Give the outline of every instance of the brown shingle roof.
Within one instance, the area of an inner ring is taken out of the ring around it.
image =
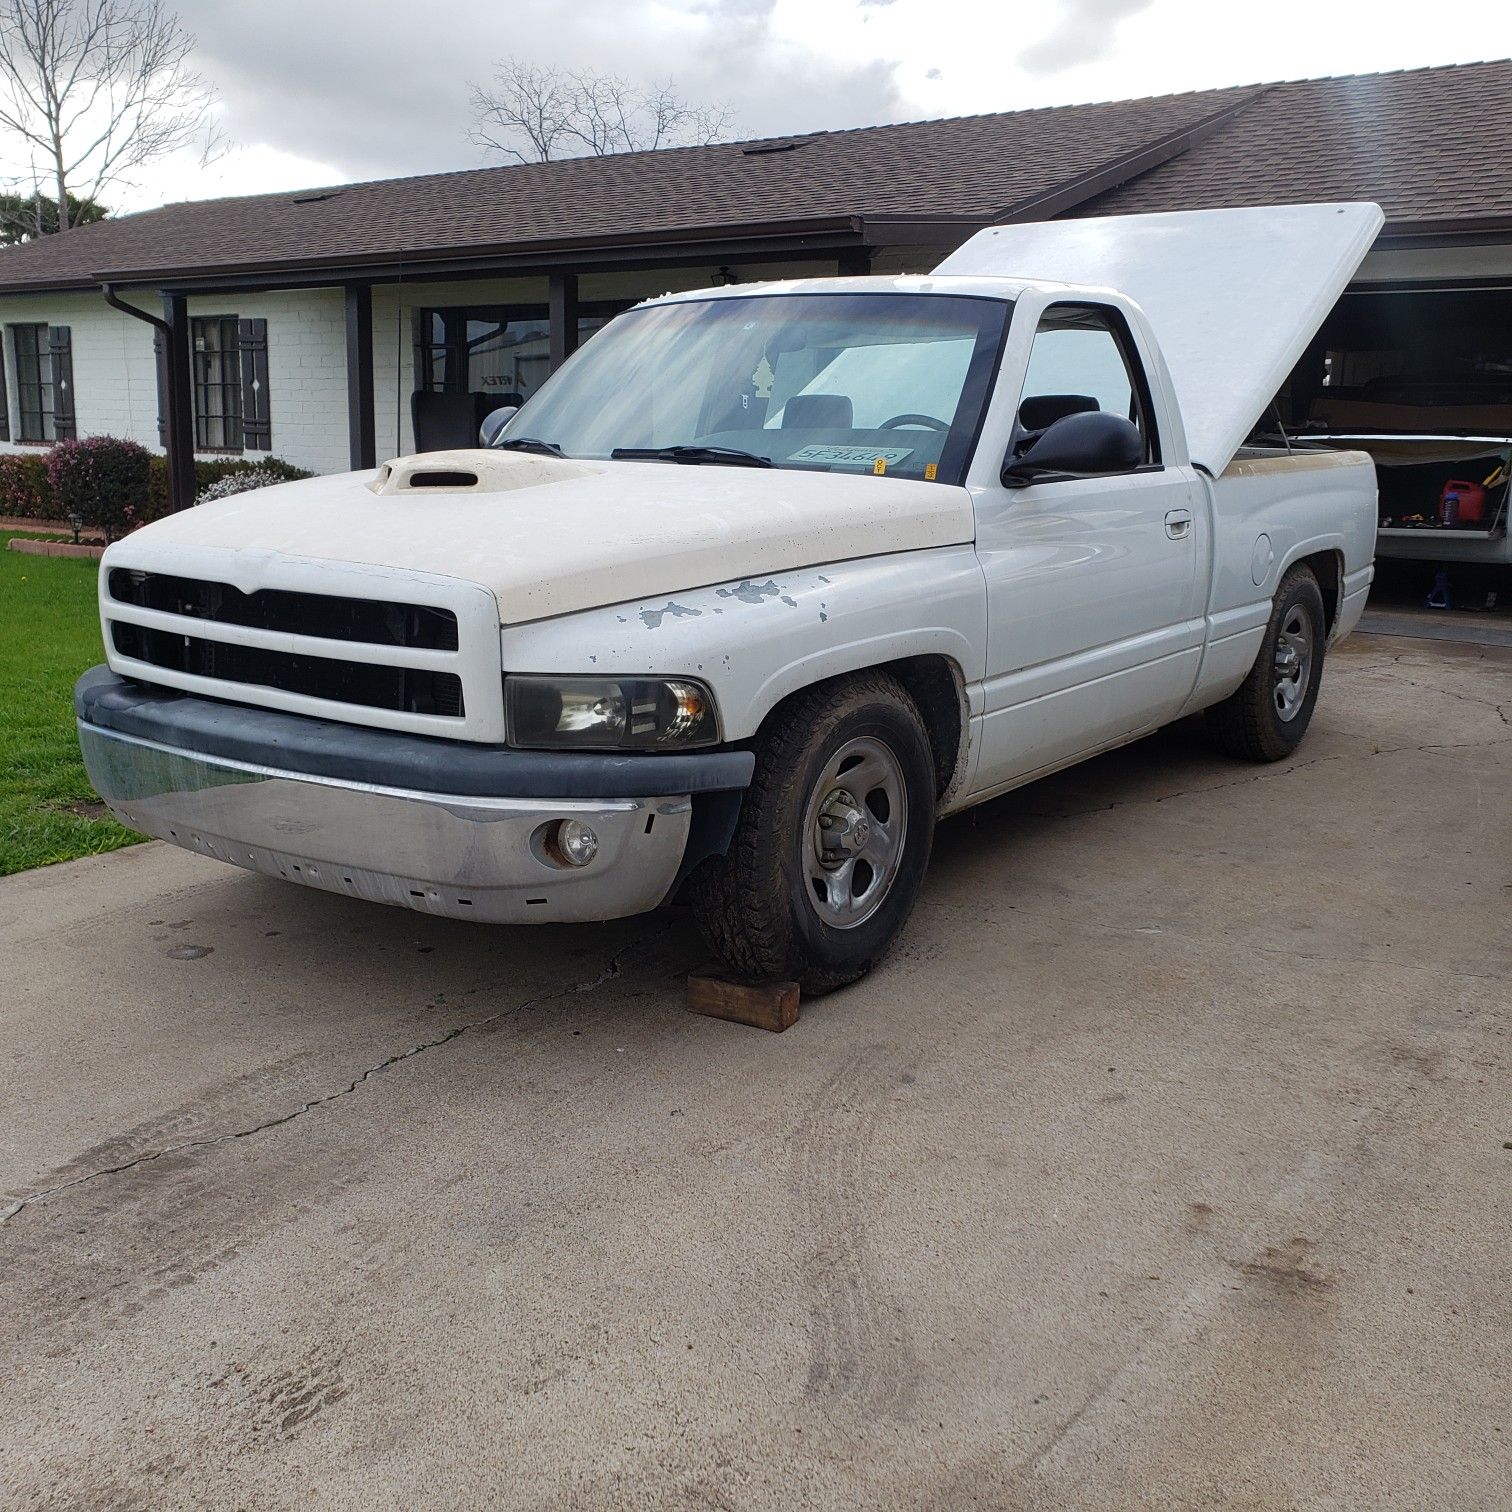
[[[1036,213],[1096,213],[1333,198],[1377,198],[1392,222],[1463,227],[1512,215],[1512,61],[1341,79],[1249,87],[815,134],[787,150],[749,151],[754,144],[728,144],[378,181],[320,190],[176,204],[0,251],[0,291],[91,286],[101,279],[141,282],[236,272],[337,268],[384,260],[528,254],[550,247],[635,244],[699,233],[736,233],[755,224],[838,225],[850,218],[935,217],[989,222],[1030,204]]]
[[[1194,150],[1078,207],[1072,214],[1087,215],[1352,198],[1374,198],[1386,211],[1388,232],[1450,224],[1459,229],[1512,221],[1512,60],[1272,85]]]
[[[99,275],[349,262],[354,259],[527,249],[533,245],[655,238],[659,233],[872,215],[960,215],[984,218],[1255,95],[1251,88],[815,134],[787,151],[748,152],[749,144],[731,144],[493,168],[338,186],[334,189],[175,204],[0,252],[0,287],[93,283]]]

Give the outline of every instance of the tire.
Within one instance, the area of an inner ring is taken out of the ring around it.
[[[1262,646],[1252,669],[1236,693],[1206,711],[1206,725],[1217,746],[1229,755],[1251,761],[1272,763],[1294,752],[1308,729],[1321,684],[1326,638],[1325,610],[1318,582],[1310,568],[1300,564],[1289,570],[1279,585]]]
[[[935,767],[917,707],[893,676],[877,672],[846,677],[799,694],[777,712],[759,738],[755,771],[728,854],[707,861],[693,877],[692,900],[696,917],[709,944],[734,973],[751,979],[796,981],[807,995],[821,994],[859,979],[883,956],[906,922],[921,886],[932,846],[936,802]]]

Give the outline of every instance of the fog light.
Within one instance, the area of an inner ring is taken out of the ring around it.
[[[574,819],[567,819],[560,822],[555,836],[557,847],[563,859],[571,866],[578,867],[586,866],[596,856],[599,846],[599,840],[594,830],[584,822]]]

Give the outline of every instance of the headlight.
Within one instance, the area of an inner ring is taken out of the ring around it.
[[[711,693],[700,683],[686,679],[620,679],[507,674],[504,680],[508,741],[515,747],[644,750],[684,749],[717,742],[719,727]]]

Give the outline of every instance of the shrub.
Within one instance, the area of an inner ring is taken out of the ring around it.
[[[209,461],[195,461],[196,503],[204,502],[203,496],[206,490],[223,478],[242,475],[255,471],[263,475],[263,481],[255,486],[264,486],[269,482],[289,481],[310,477],[312,473],[281,459],[270,456],[258,460],[236,459]],[[151,521],[168,513],[169,504],[166,457],[154,455],[151,460],[151,475],[148,494],[147,517]]]
[[[233,496],[291,480],[291,477],[306,477],[311,475],[284,464],[277,468],[259,464],[242,470],[228,472],[213,481],[199,492],[194,501],[198,505]]]
[[[17,454],[0,455],[0,513],[29,519],[46,520],[62,519],[64,513],[55,503],[47,475],[45,454]]]
[[[151,453],[135,442],[103,436],[58,442],[46,456],[46,472],[59,518],[78,512],[86,523],[102,530],[108,540],[144,524],[147,517]]]

